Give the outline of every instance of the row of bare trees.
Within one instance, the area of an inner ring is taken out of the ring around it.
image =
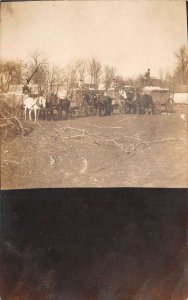
[[[38,50],[29,54],[29,59],[27,64],[22,61],[5,61],[0,63],[0,88],[2,92],[10,91],[9,90],[10,85],[14,85],[25,84],[27,79],[29,82],[29,80],[36,69],[38,71],[33,75],[31,83],[39,85],[39,90],[49,90],[57,93],[61,86],[67,89],[71,89],[77,86],[79,81],[88,82],[93,85],[98,86],[102,82],[108,89],[115,76],[115,68],[108,66],[103,67],[101,63],[96,59],[92,58],[88,60],[78,59],[73,59],[70,63],[66,65],[63,69],[56,65],[50,66],[49,61],[45,54],[41,51]]]
[[[176,59],[177,63],[176,69],[174,75],[175,80],[183,84],[188,84],[188,49],[185,45],[181,47],[180,47],[178,51],[175,54]]]
[[[27,63],[19,60],[15,61],[0,61],[0,88],[1,92],[9,91],[10,85],[14,85],[25,84],[27,79],[28,81],[36,69],[37,71],[31,79],[32,84],[37,84],[40,90],[44,90],[50,92],[58,92],[61,86],[67,89],[71,89],[77,86],[79,81],[86,82],[97,86],[102,82],[104,85],[105,89],[109,89],[115,77],[117,85],[120,85],[122,81],[128,85],[135,85],[139,86],[143,84],[144,78],[142,74],[138,75],[136,79],[128,78],[124,78],[120,75],[118,75],[116,69],[108,65],[103,66],[101,62],[94,58],[88,60],[80,59],[74,59],[62,69],[56,65],[50,66],[49,61],[44,52],[37,50],[29,54],[29,58]],[[165,73],[160,69],[159,74],[161,81],[171,88],[178,84],[188,84],[188,51],[186,46],[181,46],[175,54],[176,66],[174,73],[172,75],[168,72]]]
[[[11,60],[11,61],[0,62],[0,89],[3,91],[8,91],[11,84],[12,85],[17,85],[21,83],[22,79],[23,72],[25,68],[25,64],[21,61],[15,61]]]
[[[97,86],[101,83],[103,83],[106,89],[109,88],[112,82],[116,75],[116,71],[114,67],[107,66],[102,66],[102,65],[97,59],[93,58],[89,60],[77,59],[75,59],[65,67],[62,73],[63,75],[64,81],[64,85],[67,89],[71,89],[77,85],[79,81],[86,82],[95,86]]]

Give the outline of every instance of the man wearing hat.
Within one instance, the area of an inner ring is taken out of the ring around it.
[[[29,87],[29,83],[27,79],[26,78],[26,83],[23,87],[22,90],[23,94],[28,94],[29,95],[31,91],[31,88]]]
[[[150,74],[150,69],[148,69],[147,72],[146,72],[144,77],[145,79],[146,84],[148,84],[148,82],[150,87],[151,83]]]

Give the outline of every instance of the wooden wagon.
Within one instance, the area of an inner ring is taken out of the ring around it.
[[[86,95],[86,94],[90,96],[96,94],[104,93],[104,90],[88,89],[75,89],[70,92],[70,111],[72,115],[75,115],[76,113],[80,116],[89,116],[91,113],[92,107],[90,107],[85,98],[84,95]]]
[[[165,111],[169,113],[173,112],[174,102],[173,97],[169,89],[167,88],[155,87],[151,86],[147,86],[142,89],[141,94],[144,95],[144,94],[151,95],[155,106],[155,110],[158,112],[162,112]]]

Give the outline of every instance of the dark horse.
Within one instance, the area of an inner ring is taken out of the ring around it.
[[[131,91],[127,91],[126,94],[125,105],[124,103],[125,109],[125,113],[129,113],[127,114],[133,113],[135,112],[134,103],[135,105],[134,100],[134,93]]]
[[[51,94],[47,96],[46,105],[45,114],[45,118],[46,120],[50,119],[50,120],[54,119],[54,110],[56,110],[57,112],[56,106],[57,108],[58,99],[57,95],[52,93]]]
[[[98,100],[98,104],[99,116],[104,116],[111,115],[113,111],[112,104],[112,98],[106,95],[104,95],[100,94]]]
[[[54,115],[56,111],[56,119],[60,120],[61,118],[62,120],[62,112],[65,111],[66,118],[68,118],[69,114],[70,106],[70,100],[66,99],[62,99],[57,96],[57,94],[51,94],[47,97],[46,106],[46,118],[47,120],[50,116],[50,120],[54,120]]]
[[[70,100],[66,98],[64,99],[59,98],[59,99],[58,103],[56,107],[58,112],[58,119],[62,119],[62,113],[64,110],[65,114],[66,119],[67,118],[69,117],[70,107]]]
[[[138,94],[136,94],[133,100],[133,107],[134,111],[138,114],[154,114],[154,103],[151,95],[146,94],[142,95]]]

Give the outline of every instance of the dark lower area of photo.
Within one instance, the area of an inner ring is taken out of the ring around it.
[[[173,299],[184,300],[188,299],[188,262],[187,229],[187,189],[111,189],[58,189],[18,190],[1,192],[0,263],[1,268],[0,291],[1,300],[48,300],[52,299],[59,300],[143,300],[169,300]]]

